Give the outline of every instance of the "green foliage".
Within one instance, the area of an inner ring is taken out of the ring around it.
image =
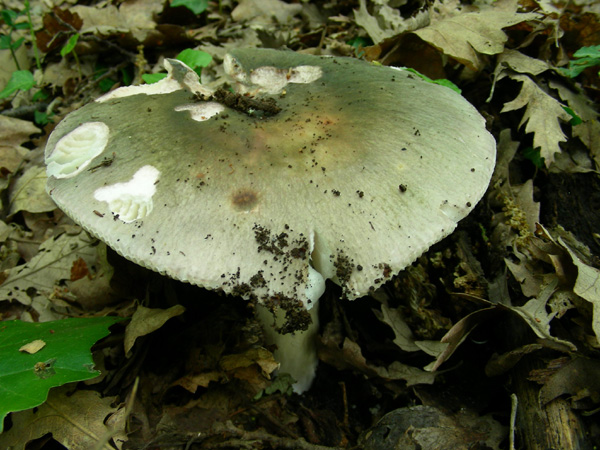
[[[212,56],[206,52],[190,49],[185,49],[178,54],[175,58],[189,66],[192,69],[200,76],[202,68],[208,66],[212,60]],[[159,81],[163,79],[167,76],[165,73],[155,73],[153,74],[143,74],[142,78],[148,85]]]
[[[63,58],[67,55],[73,51],[78,41],[80,34],[76,33],[71,36],[70,37],[67,42],[61,49],[60,53]]]
[[[0,432],[2,432],[4,419],[8,413],[29,409],[44,403],[51,388],[72,382],[85,380],[96,377],[99,373],[94,367],[90,348],[94,343],[108,334],[108,327],[121,319],[117,317],[101,317],[99,318],[74,318],[42,323],[29,323],[16,320],[0,322]],[[31,353],[21,350],[26,345],[38,340],[45,345],[37,351]]]
[[[527,159],[531,161],[538,169],[544,167],[544,159],[541,155],[540,148],[535,149],[531,147],[528,147],[523,150],[523,156]]]
[[[569,68],[559,68],[560,72],[569,77],[573,78],[577,76],[587,68],[600,65],[600,45],[595,45],[597,46],[583,47],[576,51],[573,55],[576,59],[569,61]]]
[[[27,90],[31,88],[36,85],[33,75],[30,71],[26,70],[18,70],[13,72],[10,79],[3,90],[0,93],[0,99],[6,98],[8,97],[18,90]]]
[[[289,396],[293,393],[293,385],[296,381],[290,374],[286,373],[282,373],[277,375],[276,379],[272,383],[272,384],[263,390],[258,393],[254,398],[254,400],[258,400],[264,396],[262,395],[271,395],[279,392],[284,395]]]
[[[373,45],[373,41],[369,38],[363,37],[356,37],[346,42],[354,48],[355,57],[360,58],[366,53],[361,49],[368,46]]]
[[[583,121],[575,112],[575,111],[568,107],[564,106],[562,106],[563,108],[572,118],[569,123],[573,126],[581,124]]]
[[[148,84],[152,84],[157,82],[165,78],[166,78],[167,74],[165,73],[152,73],[150,74],[143,74],[142,77],[143,81]]]
[[[453,90],[459,94],[461,94],[461,89],[449,80],[445,79],[440,79],[434,80],[420,73],[414,69],[410,68],[404,68],[407,70],[417,75],[427,82],[447,87]]]
[[[200,14],[206,10],[208,6],[208,0],[173,0],[171,3],[171,7],[176,7],[181,6],[185,7],[191,11],[196,15]]]

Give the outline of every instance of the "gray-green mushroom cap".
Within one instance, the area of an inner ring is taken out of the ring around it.
[[[327,278],[339,284],[348,298],[361,297],[407,266],[433,244],[452,232],[458,222],[472,210],[487,188],[495,161],[495,143],[477,110],[451,89],[425,82],[412,73],[348,58],[308,56],[292,52],[258,49],[238,49],[227,55],[224,65],[237,94],[224,90],[212,91],[200,85],[196,74],[179,61],[167,60],[168,77],[155,85],[120,88],[68,115],[53,131],[46,148],[48,191],[58,206],[76,221],[128,259],[176,279],[238,295],[290,311],[307,307],[320,296]]]

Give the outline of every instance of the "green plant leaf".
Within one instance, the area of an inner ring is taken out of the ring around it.
[[[528,147],[523,150],[523,156],[527,159],[531,161],[538,169],[542,168],[544,165],[544,159],[541,155],[540,148],[535,149],[531,147]]]
[[[19,15],[20,14],[16,12],[11,10],[2,10],[0,13],[5,24],[12,28],[13,26],[14,28],[14,21]]]
[[[76,33],[71,36],[67,42],[61,49],[60,53],[63,58],[67,55],[72,52],[75,47],[77,43],[79,38],[79,35],[80,34]]]
[[[73,318],[41,323],[30,323],[16,320],[0,322],[0,432],[2,432],[4,419],[8,413],[32,408],[44,403],[51,388],[72,382],[85,380],[96,377],[99,373],[94,367],[90,349],[95,342],[109,334],[108,327],[122,319],[117,317],[102,317],[98,318]],[[43,347],[32,353],[23,350],[24,347],[35,342]]]
[[[459,94],[462,93],[461,89],[449,80],[445,79],[440,79],[434,80],[419,72],[414,69],[410,68],[405,68],[405,70],[409,71],[417,75],[424,80],[430,83],[436,84],[447,87],[453,90]]]
[[[173,0],[171,3],[171,7],[185,6],[185,7],[197,15],[203,12],[207,9],[208,5],[208,0]]]
[[[144,74],[142,75],[142,79],[148,84],[152,84],[157,82],[165,78],[166,78],[167,74],[165,73],[153,73],[151,74]]]
[[[35,112],[34,110],[34,121],[37,125],[42,126],[47,125],[50,121],[50,117],[52,117],[45,112],[36,110]]]
[[[35,83],[33,75],[30,71],[26,70],[18,70],[13,72],[11,77],[5,87],[0,93],[0,98],[6,98],[11,95],[18,90],[27,90],[35,86]]]
[[[573,126],[581,124],[583,121],[575,112],[574,110],[568,107],[564,106],[562,106],[563,108],[572,118],[569,123]]]
[[[206,52],[197,50],[189,49],[185,49],[179,53],[176,57],[176,59],[184,63],[194,70],[208,66],[212,60],[212,56]]]
[[[3,35],[1,36],[0,37],[0,49],[10,49],[17,50],[21,45],[24,41],[24,38],[21,38],[14,42],[12,42],[11,37],[7,35]]]
[[[559,71],[566,76],[573,78],[577,76],[587,68],[600,65],[600,45],[595,45],[597,46],[583,47],[576,51],[573,55],[576,59],[569,61],[569,68],[559,68]]]

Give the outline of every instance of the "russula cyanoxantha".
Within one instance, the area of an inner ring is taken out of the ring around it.
[[[226,90],[212,91],[200,85],[196,74],[179,61],[167,60],[168,77],[154,85],[120,88],[68,115],[53,131],[46,148],[48,191],[59,207],[85,228],[132,261],[176,279],[248,298],[286,315],[278,330],[293,333],[285,342],[273,331],[283,369],[298,379],[297,392],[310,386],[317,360],[311,340],[316,330],[316,314],[309,318],[328,278],[340,285],[349,300],[365,295],[407,266],[433,244],[452,232],[458,221],[467,215],[481,198],[490,180],[495,160],[495,142],[475,108],[454,91],[422,80],[410,72],[347,58],[309,56],[292,52],[261,49],[238,49],[227,55],[224,64],[237,94]]]

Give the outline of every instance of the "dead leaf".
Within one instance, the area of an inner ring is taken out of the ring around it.
[[[582,399],[589,398],[595,404],[600,403],[600,362],[596,360],[580,357],[578,357],[563,366],[548,378],[539,393],[540,401],[544,405],[562,395],[568,394],[572,397],[570,399],[574,407]]]
[[[70,8],[71,11],[79,15],[84,22],[80,31],[81,34],[90,33],[101,35],[107,35],[123,33],[130,33],[133,38],[138,42],[143,43],[151,33],[155,33],[156,23],[153,19],[164,10],[164,0],[132,0],[130,1],[121,3],[118,8],[111,4],[101,8],[94,6],[89,6],[77,5]]]
[[[600,345],[600,271],[592,266],[585,264],[579,256],[566,244],[562,238],[559,238],[559,242],[563,245],[571,257],[573,262],[578,270],[578,275],[573,290],[577,295],[589,302],[593,305],[592,328]]]
[[[53,296],[58,281],[70,279],[72,264],[81,257],[91,266],[97,258],[96,249],[94,245],[96,241],[84,232],[74,235],[63,234],[55,238],[48,239],[42,243],[36,256],[26,263],[15,267],[8,271],[8,277],[0,287],[0,301],[9,300],[16,300],[26,306],[31,305],[35,308],[43,308],[43,304],[39,303],[43,297],[46,301]]]
[[[428,25],[429,19],[429,11],[419,11],[413,17],[407,18],[402,17],[398,8],[393,8],[384,3],[370,2],[370,6],[373,10],[373,15],[368,12],[366,0],[360,0],[359,5],[359,9],[354,11],[355,20],[356,24],[364,28],[375,44],[377,44],[387,39],[398,35],[407,31],[411,31]]]
[[[485,64],[479,54],[492,55],[501,53],[508,38],[503,29],[525,21],[537,19],[539,15],[535,13],[517,13],[518,2],[514,0],[495,2],[490,6],[482,5],[478,11],[467,11],[456,1],[442,3],[436,0],[430,11],[431,21],[430,25],[413,32],[422,39],[473,70],[480,71]]]
[[[181,305],[176,305],[166,309],[151,309],[140,305],[133,315],[131,321],[126,328],[124,342],[125,353],[128,354],[133,346],[137,338],[151,333],[162,327],[166,321],[185,312],[185,308]]]
[[[20,146],[25,142],[29,141],[32,134],[41,133],[41,130],[32,123],[32,122],[10,117],[4,115],[0,115],[0,167],[5,167],[12,172],[17,168],[14,163],[7,165],[3,165],[9,162],[8,155],[5,155],[3,150],[8,148],[21,150],[28,153],[28,150]]]
[[[26,344],[19,348],[19,352],[24,352],[30,354],[34,354],[36,353],[46,346],[46,343],[42,340],[37,339]]]
[[[566,137],[562,131],[559,120],[566,122],[570,121],[571,117],[559,102],[544,91],[532,80],[528,76],[520,74],[511,74],[510,78],[522,82],[522,87],[518,96],[513,100],[505,104],[501,112],[506,112],[516,110],[526,106],[524,114],[519,126],[526,124],[525,132],[534,134],[534,148],[540,148],[541,156],[545,159],[545,163],[548,168],[554,160],[554,155],[562,150],[558,143],[566,141]]]
[[[454,450],[461,450],[473,448],[485,448],[498,449],[501,442],[505,439],[506,429],[490,415],[482,416],[473,411],[463,408],[454,413],[447,412],[432,406],[419,405],[415,406],[397,409],[387,414],[373,427],[361,436],[360,442],[360,448],[367,450],[400,449],[405,450],[435,449]]]
[[[231,13],[231,16],[236,22],[253,20],[254,22],[271,23],[274,21],[280,24],[285,24],[290,23],[294,16],[300,13],[302,9],[302,5],[298,4],[289,4],[279,0],[241,0]]]
[[[87,390],[81,390],[69,395],[72,387],[68,385],[50,391],[47,401],[37,408],[12,414],[13,427],[0,435],[0,447],[18,450],[23,450],[28,443],[51,432],[53,438],[70,450],[88,450],[92,449],[105,450],[115,450],[115,446],[106,444],[101,447],[96,447],[97,443],[108,433],[125,430],[112,430],[105,425],[105,420],[118,410],[110,405],[115,401],[115,397],[101,398],[98,392]],[[119,426],[125,426],[124,420]],[[121,432],[122,440],[125,435]]]
[[[9,215],[13,215],[20,211],[26,211],[34,213],[48,212],[56,209],[56,205],[47,193],[45,188],[47,179],[45,167],[39,166],[32,166],[23,173],[13,184],[9,192]]]
[[[368,363],[362,353],[358,344],[347,338],[343,338],[343,343],[339,344],[340,337],[329,324],[320,339],[320,344],[318,350],[319,359],[341,370],[345,370],[350,369],[358,371],[371,377],[375,376],[387,380],[405,380],[408,386],[419,384],[432,384],[436,377],[435,373],[427,372],[415,367],[403,364],[398,361],[394,361],[387,368]]]
[[[279,363],[276,362],[271,352],[263,348],[252,348],[241,354],[234,354],[226,355],[222,357],[219,364],[224,371],[231,372],[241,368],[245,368],[257,364],[261,369],[265,376],[269,375],[279,367]]]
[[[399,309],[393,309],[384,303],[381,306],[381,311],[373,310],[374,313],[381,322],[385,323],[391,327],[395,334],[394,343],[401,349],[405,351],[412,352],[420,350],[418,346],[416,345],[414,336],[409,326],[403,318]]]
[[[522,306],[507,306],[507,308],[521,316],[538,337],[551,340],[560,344],[566,345],[573,351],[577,351],[577,347],[571,342],[557,338],[551,335],[550,328],[550,323],[557,313],[553,312],[548,313],[546,306],[548,302],[556,290],[558,285],[558,278],[554,278],[548,285],[542,286],[541,291],[538,297],[530,299]]]
[[[590,155],[594,161],[597,168],[600,168],[600,123],[598,120],[598,113],[595,108],[593,103],[583,92],[575,92],[568,86],[556,80],[552,80],[548,83],[550,87],[557,90],[561,99],[567,102],[570,108],[582,119],[582,123],[573,126],[572,131],[573,137],[579,138],[584,145],[589,149]]]
[[[441,343],[445,344],[445,348],[437,357],[436,361],[431,365],[430,370],[435,371],[446,361],[447,361],[454,352],[476,326],[484,322],[493,316],[497,314],[497,308],[492,307],[479,310],[469,314],[457,322],[446,334],[441,340]]]

